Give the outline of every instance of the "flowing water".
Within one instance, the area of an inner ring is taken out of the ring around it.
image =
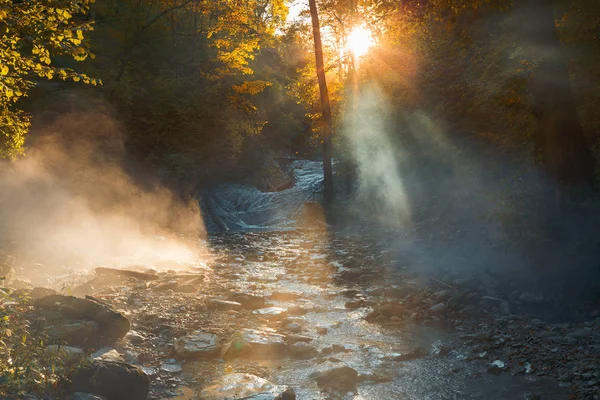
[[[370,400],[407,399],[564,399],[568,396],[554,381],[533,375],[515,376],[509,374],[493,375],[488,372],[489,362],[465,362],[471,350],[459,340],[457,331],[411,323],[395,326],[378,325],[366,321],[365,316],[373,309],[368,305],[388,301],[398,301],[387,294],[418,282],[404,266],[407,260],[398,259],[398,253],[382,245],[389,240],[361,239],[359,234],[345,235],[326,228],[319,230],[294,230],[296,217],[303,206],[322,185],[322,163],[297,160],[292,166],[297,182],[294,187],[277,193],[264,193],[254,188],[240,185],[224,185],[204,196],[202,204],[210,217],[207,222],[208,231],[239,231],[235,233],[210,235],[209,246],[214,253],[222,255],[223,269],[215,268],[215,274],[224,276],[236,275],[235,290],[275,298],[268,305],[286,309],[299,306],[309,311],[297,321],[302,325],[302,334],[312,338],[311,344],[320,354],[335,345],[342,345],[345,350],[331,355],[335,362],[342,362],[356,370],[363,379],[355,393],[347,393],[346,398]],[[310,377],[328,357],[320,356],[307,359],[260,359],[251,361],[269,370],[269,379],[275,383],[293,386],[300,400],[327,399]],[[418,347],[431,351],[442,345],[452,350],[444,357],[428,356],[408,362],[394,361],[394,357]],[[264,320],[249,328],[285,331],[277,322]],[[346,303],[357,300],[364,301],[366,306],[347,308]],[[272,293],[287,294],[288,301],[278,300]],[[327,328],[327,334],[318,334],[320,328]]]
[[[297,160],[292,163],[291,169],[296,180],[294,187],[278,192],[263,192],[251,186],[235,184],[223,184],[202,196],[202,204],[205,211],[205,223],[209,231],[243,231],[292,227],[295,221],[295,217],[304,205],[323,184],[322,162],[303,160]]]

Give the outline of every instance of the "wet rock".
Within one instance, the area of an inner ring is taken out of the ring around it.
[[[290,352],[294,358],[303,359],[307,359],[312,358],[318,354],[318,352],[315,347],[306,343],[302,342],[297,342],[299,343],[291,344],[289,347]]]
[[[405,309],[402,305],[393,303],[385,303],[387,304],[380,305],[376,307],[373,312],[369,314],[366,318],[368,321],[375,320],[382,315],[385,319],[389,319],[393,317],[401,317],[404,315]]]
[[[332,349],[334,353],[340,353],[348,351],[343,345],[334,344],[333,346],[332,344]]]
[[[502,372],[502,371],[506,369],[506,365],[503,361],[499,360],[494,360],[488,367],[488,372],[491,374],[498,374]]]
[[[221,379],[212,382],[205,388],[201,392],[200,397],[204,400],[230,400],[234,399],[257,400],[295,400],[296,396],[292,388],[287,386],[275,386],[265,379],[253,375],[240,373],[226,375]]]
[[[77,363],[85,358],[85,353],[82,349],[75,347],[70,346],[52,345],[48,345],[45,350],[47,354],[60,358],[65,364],[69,365]]]
[[[129,331],[130,323],[126,317],[103,304],[89,299],[82,299],[70,296],[50,295],[36,300],[34,304],[37,310],[51,310],[54,314],[54,329],[50,331],[54,334],[54,340],[66,341],[71,344],[94,348],[102,347],[114,343],[122,338]],[[64,330],[65,320],[80,319],[74,326],[72,321],[70,328]]]
[[[254,309],[253,314],[259,315],[263,317],[267,318],[270,320],[282,320],[287,314],[287,309],[279,307],[267,307],[269,308],[264,308],[255,310]]]
[[[302,329],[302,327],[297,323],[289,323],[291,324],[287,324],[285,327],[286,330],[293,333],[297,333],[301,331]]]
[[[358,300],[354,301],[348,302],[345,304],[345,308],[350,309],[355,309],[362,308],[367,306],[367,303],[363,300]]]
[[[219,347],[217,343],[217,336],[213,334],[204,332],[197,332],[192,334],[176,339],[174,343],[174,350],[177,356],[184,358],[194,358],[211,357],[217,355],[219,351]]]
[[[474,340],[478,341],[489,340],[491,337],[491,333],[487,331],[477,332],[479,333],[469,334],[465,334],[460,336],[461,339],[466,340]]]
[[[401,353],[393,357],[394,362],[395,361],[410,361],[426,357],[428,355],[428,351],[421,347],[416,347],[416,348],[408,352]]]
[[[316,371],[310,377],[315,380],[320,389],[324,391],[340,393],[344,394],[350,392],[356,392],[356,385],[358,381],[358,372],[352,368],[343,364],[327,362],[318,366]]]
[[[237,311],[242,309],[242,304],[238,302],[218,299],[210,299],[208,302],[209,306],[216,309],[224,311],[233,310]]]
[[[376,383],[383,383],[392,381],[397,375],[396,370],[387,368],[379,368],[369,373],[359,375],[358,380],[361,381],[368,381]]]
[[[69,391],[71,393],[79,392],[90,393],[105,397],[109,400],[146,400],[150,389],[150,381],[147,375],[139,368],[128,364],[99,361],[95,361],[80,368],[72,375]]]
[[[308,343],[314,340],[310,337],[301,335],[290,335],[286,338],[288,344],[301,343],[299,342]]]
[[[306,315],[308,311],[305,307],[299,306],[296,306],[288,308],[287,312],[289,315],[293,315],[298,316]]]
[[[174,359],[168,359],[160,365],[160,370],[166,372],[175,374],[178,373],[182,372],[182,365],[179,363]]]
[[[260,309],[265,307],[265,301],[264,297],[251,294],[237,293],[232,295],[228,298],[230,301],[234,301],[240,303],[244,309],[255,310]]]
[[[443,313],[446,309],[446,307],[445,303],[439,303],[435,305],[431,307],[430,307],[429,311],[434,314],[439,314]]]
[[[316,327],[315,331],[320,335],[324,335],[328,333],[328,328],[326,327]]]
[[[294,301],[299,299],[303,297],[301,293],[289,292],[278,292],[278,291],[273,293],[268,297],[272,300],[277,301]]]
[[[444,345],[444,343],[440,340],[438,340],[434,342],[433,341],[430,353],[432,356],[439,357],[444,357],[448,355],[450,351],[449,347]]]
[[[263,330],[243,329],[241,333],[230,343],[222,348],[221,355],[226,359],[230,359],[238,357],[249,357],[264,358],[264,359],[285,357],[289,354],[287,346],[284,341],[284,336],[276,333],[273,329],[266,328]]]

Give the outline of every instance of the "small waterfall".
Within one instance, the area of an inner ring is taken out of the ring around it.
[[[322,162],[303,160],[297,160],[292,163],[292,171],[296,179],[296,184],[291,188],[278,192],[262,192],[256,188],[250,186],[237,184],[223,184],[204,194],[200,201],[202,207],[205,212],[205,224],[209,232],[277,229],[293,227],[296,216],[315,191],[319,190],[323,184]]]

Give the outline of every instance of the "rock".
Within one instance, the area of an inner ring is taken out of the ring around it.
[[[349,392],[356,392],[356,386],[358,379],[358,372],[352,368],[343,364],[327,362],[318,366],[316,371],[310,377],[315,380],[320,389],[326,391],[346,394]]]
[[[346,352],[348,350],[342,345],[334,344],[332,347],[333,352],[336,353]]]
[[[97,348],[113,344],[122,338],[129,331],[130,323],[126,317],[103,304],[89,299],[82,299],[70,296],[52,295],[40,298],[33,303],[38,310],[50,310],[58,314],[58,319],[63,321],[74,319],[80,320],[77,327],[69,333],[69,329],[65,330],[53,340],[62,341],[66,339],[68,344],[80,345],[90,348]]]
[[[461,339],[466,340],[477,340],[479,341],[488,340],[492,337],[491,336],[490,332],[484,331],[473,334],[465,334],[460,336]]]
[[[232,295],[227,299],[240,303],[244,309],[254,310],[264,308],[265,304],[265,300],[264,297],[251,294],[237,293]]]
[[[328,329],[327,327],[323,327],[317,326],[315,330],[319,335],[324,335],[328,333]]]
[[[160,365],[160,370],[170,373],[178,373],[182,372],[182,365],[179,363],[174,359],[168,359]]]
[[[301,343],[299,342],[308,343],[314,340],[310,337],[301,335],[289,335],[286,340],[288,344]]]
[[[506,365],[503,361],[499,360],[495,360],[495,361],[491,363],[488,367],[488,372],[492,374],[498,374],[504,370],[506,369]]]
[[[125,336],[125,338],[129,340],[131,344],[135,345],[139,345],[143,343],[145,340],[144,336],[142,336],[139,332],[133,330],[128,332]]]
[[[87,393],[79,392],[75,392],[68,397],[68,400],[107,400],[106,397],[96,396],[98,395]]]
[[[217,336],[213,334],[204,332],[197,332],[192,334],[176,339],[174,343],[174,350],[177,356],[184,358],[196,358],[211,357],[217,355],[219,351],[219,347],[217,343]]]
[[[429,311],[432,313],[437,314],[443,313],[446,309],[446,307],[445,303],[439,303],[435,305],[431,307],[430,307]]]
[[[93,360],[100,361],[123,362],[125,361],[121,355],[117,350],[108,347],[104,347],[90,355],[90,359]]]
[[[439,357],[444,357],[448,355],[450,351],[449,347],[445,346],[441,340],[438,340],[432,343],[432,347],[430,353],[432,356]]]
[[[299,324],[295,323],[291,323],[287,325],[286,325],[285,329],[288,331],[293,333],[297,333],[301,331],[302,329],[302,328]]]
[[[48,345],[45,350],[47,354],[60,358],[65,364],[69,365],[77,363],[85,358],[85,353],[82,349],[75,347],[70,346],[52,345]]]
[[[375,307],[374,311],[365,318],[368,320],[375,320],[377,317],[382,316],[388,319],[395,316],[397,317],[401,317],[404,315],[405,309],[402,305],[393,303],[388,303]]]
[[[284,341],[284,336],[276,333],[273,329],[266,328],[263,330],[243,329],[241,333],[230,343],[222,348],[221,354],[223,358],[228,359],[239,357],[245,357],[262,358],[267,359],[284,357],[288,355],[288,349]]]
[[[356,309],[366,307],[366,302],[363,300],[357,300],[355,301],[348,302],[345,304],[345,308],[350,309]]]
[[[318,354],[318,352],[315,347],[306,343],[302,342],[297,342],[299,343],[292,344],[288,346],[289,350],[293,357],[300,359],[307,359],[312,358]]]
[[[94,394],[105,397],[109,400],[146,400],[150,389],[150,381],[147,375],[139,368],[128,364],[100,361],[95,361],[76,370],[71,379],[71,384],[69,388],[69,393],[81,392]]]
[[[300,306],[296,306],[288,308],[287,313],[290,315],[301,316],[307,314],[308,310],[304,307]]]
[[[398,354],[392,359],[395,361],[410,361],[426,357],[428,354],[427,350],[421,347],[416,347],[416,348],[408,352]]]
[[[510,306],[508,302],[504,301],[500,304],[500,310],[503,315],[510,315]]]
[[[76,320],[63,321],[60,325],[51,325],[46,328],[45,333],[47,334],[48,338],[51,343],[66,343],[86,346],[89,339],[98,335],[99,328],[99,324],[94,321]]]
[[[277,307],[270,307],[268,308],[264,308],[258,309],[253,311],[253,314],[259,315],[263,317],[267,318],[270,320],[280,320],[286,317],[287,311],[285,308]]]
[[[225,311],[229,310],[233,310],[237,311],[242,309],[242,304],[238,302],[218,299],[210,299],[208,302],[209,306],[216,309]]]
[[[223,378],[212,382],[201,391],[200,398],[204,400],[230,400],[234,399],[257,400],[295,400],[296,396],[292,388],[285,386],[276,386],[264,379],[254,375],[239,373],[225,375]]]
[[[293,301],[299,299],[303,297],[301,293],[289,292],[274,292],[268,297],[272,300],[277,301]]]

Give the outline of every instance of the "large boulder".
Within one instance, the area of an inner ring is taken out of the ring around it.
[[[37,299],[34,304],[39,313],[46,313],[49,326],[46,331],[52,343],[65,343],[82,346],[86,348],[98,348],[112,344],[123,338],[130,328],[130,322],[126,317],[98,301],[54,294]]]
[[[72,375],[69,392],[74,393],[78,392],[89,393],[101,396],[109,400],[145,400],[149,394],[150,386],[150,379],[140,368],[124,363],[117,362],[97,361],[93,362],[80,368]]]

